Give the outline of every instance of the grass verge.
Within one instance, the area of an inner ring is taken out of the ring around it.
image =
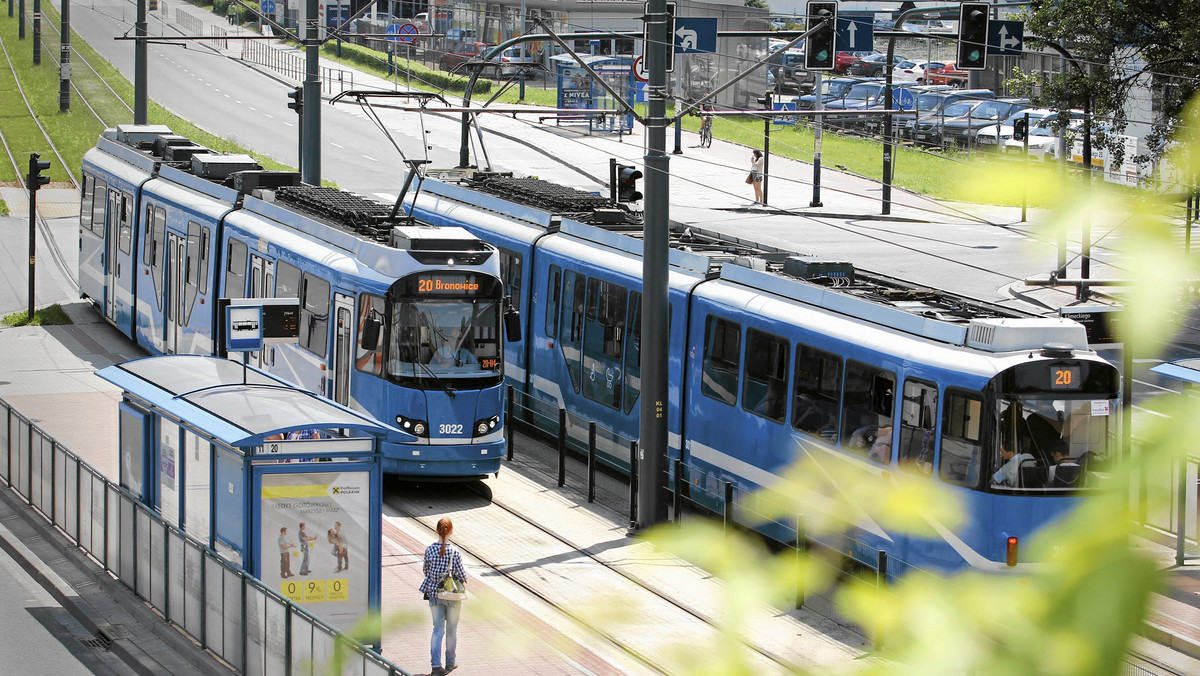
[[[35,310],[33,320],[29,321],[28,312],[23,310],[6,316],[1,320],[3,325],[11,327],[30,326],[64,325],[73,323],[69,317],[63,310],[59,304],[54,304],[44,308]]]

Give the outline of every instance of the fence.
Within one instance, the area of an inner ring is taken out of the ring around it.
[[[212,550],[160,518],[133,495],[112,482],[0,399],[0,478],[111,575],[129,587],[167,621],[240,672],[257,676],[317,676],[329,673],[330,659],[339,643],[344,657],[341,674],[368,676],[411,675],[290,602],[241,569],[216,555]]]
[[[203,35],[203,23],[201,20],[180,8],[175,8],[175,22],[181,26],[186,32],[192,35]]]
[[[241,60],[266,67],[296,82],[303,82],[306,74],[306,60],[304,55],[298,52],[277,49],[259,40],[247,40],[242,42]],[[318,75],[323,94],[332,95],[348,90],[354,89],[354,71],[322,66]]]

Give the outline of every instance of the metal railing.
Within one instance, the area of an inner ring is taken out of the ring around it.
[[[181,26],[187,33],[198,36],[203,35],[204,31],[203,21],[180,8],[175,8],[175,22]]]
[[[306,72],[305,56],[301,52],[278,49],[263,41],[255,40],[243,41],[240,56],[241,60],[268,68],[297,83],[303,82]],[[354,89],[354,72],[350,70],[321,66],[318,74],[323,94],[334,95],[343,91]]]
[[[265,676],[316,676],[330,673],[330,659],[337,645],[343,646],[343,673],[370,676],[411,675],[304,610],[154,513],[133,494],[113,483],[0,398],[0,479],[110,574],[135,592],[168,622],[240,672]]]

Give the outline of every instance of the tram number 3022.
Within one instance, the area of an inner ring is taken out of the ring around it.
[[[461,424],[441,424],[439,427],[439,433],[445,435],[459,435],[463,433],[464,426]]]

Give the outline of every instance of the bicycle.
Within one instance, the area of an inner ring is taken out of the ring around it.
[[[711,147],[712,139],[712,131],[713,117],[710,115],[702,114],[702,121],[699,132],[700,136],[700,147],[707,148]]]

